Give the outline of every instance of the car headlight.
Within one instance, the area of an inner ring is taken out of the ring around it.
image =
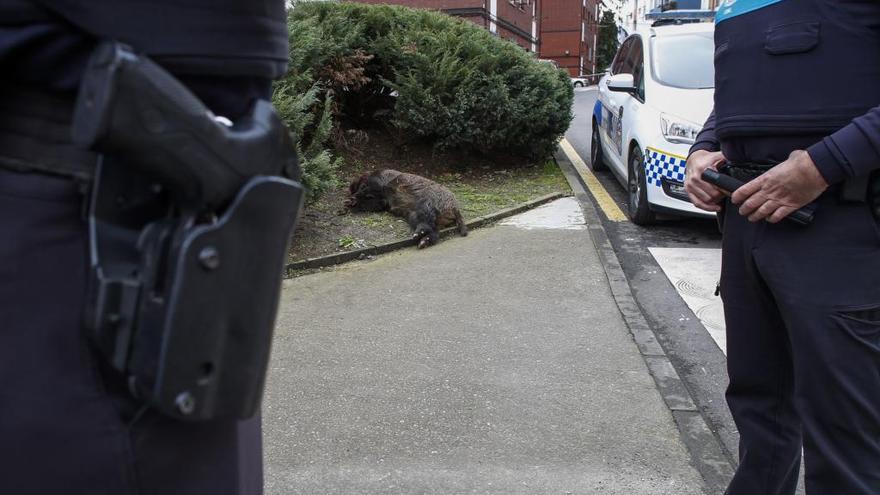
[[[661,114],[661,130],[664,137],[667,141],[675,143],[693,144],[696,137],[702,129],[702,126],[686,121],[682,119],[665,114]]]

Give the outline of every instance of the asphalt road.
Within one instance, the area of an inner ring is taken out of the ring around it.
[[[720,235],[713,220],[689,218],[685,219],[667,218],[650,227],[640,227],[628,222],[612,222],[602,216],[603,224],[628,279],[634,296],[661,343],[704,415],[710,427],[718,436],[731,458],[736,456],[738,435],[723,398],[724,390],[727,384],[725,356],[699,320],[684,302],[649,251],[648,248],[720,248]],[[591,113],[597,97],[596,87],[575,91],[574,120],[565,136],[586,163],[590,164]],[[627,204],[626,191],[609,170],[594,173],[604,188],[625,213]]]

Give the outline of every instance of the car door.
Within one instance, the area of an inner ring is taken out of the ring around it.
[[[627,177],[629,170],[628,165],[630,143],[634,141],[640,146],[646,144],[640,142],[639,136],[634,132],[637,128],[637,120],[642,117],[640,110],[643,106],[645,101],[644,82],[644,48],[643,41],[640,36],[633,36],[633,43],[621,70],[625,70],[632,74],[635,85],[638,89],[637,94],[620,93],[620,105],[619,114],[621,131],[620,140],[620,155],[622,167],[621,177]]]
[[[604,78],[599,88],[601,106],[599,119],[600,125],[600,139],[602,140],[605,159],[611,169],[618,177],[625,176],[625,166],[622,145],[622,123],[621,119],[624,109],[623,104],[628,95],[623,93],[608,91],[608,78]],[[628,55],[636,41],[636,36],[629,38],[621,45],[612,64],[610,74],[613,75],[621,73],[632,73],[632,69],[628,64]]]

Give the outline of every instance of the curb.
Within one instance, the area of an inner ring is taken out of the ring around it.
[[[340,264],[369,256],[373,256],[390,252],[400,249],[417,245],[417,241],[413,239],[403,239],[360,249],[297,261],[286,265],[284,278],[291,278],[291,272],[301,270],[320,268]],[[567,194],[557,192],[548,194],[521,204],[487,215],[470,220],[466,224],[469,229],[473,229],[485,226],[514,215],[537,207],[557,199],[568,196]],[[440,237],[445,238],[457,233],[456,228],[452,227],[440,231]]]
[[[723,493],[734,473],[733,461],[726,453],[719,440],[709,427],[686,386],[663,349],[633,296],[629,283],[611,244],[602,222],[583,181],[565,152],[559,147],[554,157],[575,192],[575,196],[581,204],[592,240],[606,273],[612,295],[658,389],[678,429],[682,440],[690,455],[693,466],[701,475],[709,493]]]

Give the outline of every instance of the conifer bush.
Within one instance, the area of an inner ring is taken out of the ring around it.
[[[570,123],[573,92],[567,73],[539,61],[521,47],[469,22],[436,12],[403,7],[318,1],[297,3],[289,12],[290,70],[276,88],[276,103],[286,121],[296,122],[309,145],[302,145],[305,164],[312,163],[308,174],[319,174],[310,187],[320,188],[332,174],[334,160],[319,149],[332,135],[329,125],[369,128],[380,125],[392,126],[401,135],[429,142],[440,151],[459,150],[486,153],[500,152],[521,154],[538,160],[549,156]]]

